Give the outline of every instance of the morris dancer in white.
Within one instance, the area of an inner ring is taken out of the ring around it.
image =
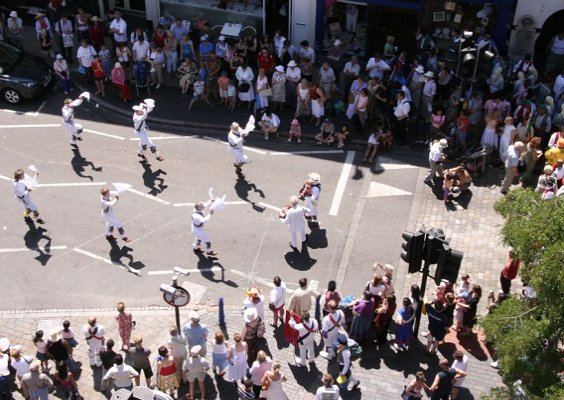
[[[75,123],[74,116],[74,107],[81,105],[83,101],[83,99],[88,98],[86,93],[82,93],[75,101],[70,98],[64,99],[64,105],[62,109],[62,114],[64,121],[64,126],[68,129],[71,136],[70,144],[74,147],[78,147],[76,143],[77,140],[81,141],[82,137],[79,135],[83,132],[83,127],[81,124]]]
[[[164,159],[157,151],[156,145],[150,140],[147,134],[147,130],[146,119],[149,113],[153,110],[155,105],[153,99],[146,99],[144,102],[132,107],[134,111],[133,119],[133,123],[136,135],[140,138],[138,155],[141,159],[146,160],[144,153],[148,147],[155,158],[159,161],[163,161]]]
[[[88,352],[89,362],[91,367],[101,367],[102,365],[99,354],[104,347],[105,337],[104,339],[105,330],[103,326],[98,324],[95,317],[90,317],[88,320],[88,324],[84,325],[82,329],[88,348]]]
[[[315,334],[318,330],[318,324],[315,319],[311,319],[308,311],[304,311],[301,316],[302,320],[301,323],[297,323],[293,318],[289,319],[289,323],[292,328],[298,330],[299,335],[298,340],[300,356],[296,358],[296,362],[301,366],[306,366],[306,357],[310,364],[315,362]]]
[[[213,200],[210,200],[206,202],[199,201],[195,206],[192,215],[192,226],[191,230],[195,237],[193,245],[193,249],[195,253],[204,253],[200,246],[203,241],[206,246],[205,254],[212,257],[217,255],[216,251],[211,250],[211,243],[209,237],[205,231],[204,226],[210,219],[214,211],[212,208],[207,215],[203,211],[212,204]]]
[[[317,218],[318,214],[318,204],[321,190],[320,177],[318,173],[313,172],[308,175],[308,179],[303,186],[300,192],[300,197],[305,200],[307,209],[306,214],[306,218],[310,219],[313,224],[320,225]]]
[[[337,343],[337,339],[339,335],[339,329],[345,322],[345,317],[343,311],[337,309],[338,305],[335,300],[330,300],[328,304],[329,312],[323,319],[321,325],[321,333],[324,339],[324,344],[325,350],[320,352],[320,355],[330,360],[335,357],[335,352],[332,346]]]
[[[256,121],[252,115],[248,121],[244,129],[242,129],[236,121],[231,124],[231,128],[228,135],[228,139],[229,149],[231,153],[234,157],[235,161],[234,165],[237,170],[241,170],[244,164],[252,162],[244,153],[243,145],[244,139],[255,127],[254,122]]]
[[[111,192],[106,186],[100,190],[101,196],[101,200],[102,214],[106,222],[106,240],[115,240],[113,233],[114,228],[117,228],[119,234],[122,240],[126,242],[132,241],[125,235],[125,231],[122,224],[114,215],[113,206],[118,202],[119,196],[117,192]]]
[[[298,205],[299,201],[298,196],[290,196],[290,204],[281,210],[279,217],[283,223],[287,224],[290,232],[291,238],[289,245],[293,250],[297,250],[297,241],[298,235],[303,244],[306,240],[305,230],[306,224],[305,214],[308,210],[303,207]]]
[[[34,217],[38,223],[43,224],[44,222],[39,216],[38,207],[32,202],[30,194],[31,190],[26,184],[25,181],[26,176],[23,169],[17,169],[14,174],[14,178],[15,196],[23,205],[25,209],[24,214],[24,218],[28,218],[32,212]],[[37,171],[33,179],[36,179],[38,175]]]

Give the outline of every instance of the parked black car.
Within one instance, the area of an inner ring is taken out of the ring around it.
[[[3,99],[12,104],[16,104],[20,102],[24,99],[28,99],[36,97],[49,85],[52,79],[52,74],[50,66],[40,57],[22,51],[4,42],[0,42],[0,93]]]

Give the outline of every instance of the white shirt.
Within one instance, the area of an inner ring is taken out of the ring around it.
[[[288,81],[299,82],[301,79],[301,70],[297,67],[287,67],[286,72],[286,77]]]
[[[113,212],[113,206],[117,203],[118,199],[116,196],[117,192],[110,192],[108,197],[101,196],[101,199],[100,199],[102,211],[102,215],[107,214],[109,214]],[[86,331],[85,334],[86,336]]]
[[[276,286],[272,289],[270,293],[269,302],[274,305],[275,308],[279,308],[281,306],[285,303],[286,291],[286,286],[284,282],[281,282],[280,286],[276,287]]]
[[[338,386],[337,385],[333,385],[329,388],[323,386],[317,389],[314,400],[339,400],[340,398],[340,391]]]
[[[345,318],[344,314],[342,310],[337,310],[332,315],[331,313],[325,316],[322,321],[322,331],[326,333],[329,332],[333,332],[337,329],[343,324],[345,323]],[[331,320],[331,316],[335,322],[335,323]]]
[[[144,114],[138,114],[135,111],[132,118],[133,122],[134,128],[136,131],[143,131],[146,129],[146,125],[145,121],[148,115],[153,109],[153,107],[147,106],[146,107],[143,113]]]
[[[231,148],[236,148],[242,151],[244,138],[243,135],[239,132],[234,132],[231,130],[228,135],[228,142]]]
[[[211,214],[206,215],[201,211],[194,210],[192,214],[192,230],[197,229],[203,229],[205,223],[206,223],[210,220],[211,216]]]
[[[104,375],[104,380],[113,379],[114,381],[114,385],[119,388],[129,387],[132,384],[131,377],[136,377],[140,375],[130,366],[126,364],[122,364],[120,365],[115,365],[109,369],[105,376]]]
[[[463,357],[462,361],[458,361],[455,359],[451,367],[466,372],[468,368],[468,366],[469,358],[465,355],[463,355]],[[463,385],[465,378],[466,377],[459,377],[461,378],[457,378],[455,384],[454,382],[454,386],[459,387]]]
[[[305,229],[306,221],[305,216],[306,208],[301,206],[297,205],[288,210],[286,213],[286,217],[281,221],[286,224],[287,224],[290,230],[293,231],[303,229]]]
[[[17,376],[21,378],[24,374],[30,372],[30,364],[33,360],[33,357],[24,355],[20,355],[19,361],[12,357],[11,360],[11,364],[14,369],[16,369],[16,372]]]
[[[78,106],[82,103],[83,99],[79,98],[71,102],[70,104],[66,105],[62,108],[62,113],[64,121],[64,122],[71,123],[71,125],[74,121],[74,107]]]
[[[404,98],[398,102],[394,110],[394,114],[398,120],[402,120],[408,117],[409,115],[410,109],[410,105],[408,101]]]
[[[296,323],[293,318],[289,320],[289,323],[292,328],[297,330],[300,338],[306,336],[309,332],[310,334],[309,338],[310,336],[316,332],[317,332],[318,328],[318,324],[316,320],[314,318],[310,318],[310,319],[306,324],[305,320],[300,323]]]
[[[29,190],[23,181],[16,181],[18,182],[14,182],[15,194],[19,199],[23,199],[29,192]]]
[[[299,58],[303,60],[304,58],[308,58],[311,62],[313,65],[315,62],[315,54],[314,50],[310,47],[304,48],[305,47],[300,47],[298,54],[299,54]]]
[[[123,42],[123,43],[127,42],[127,34],[126,36],[127,28],[127,23],[121,17],[118,21],[117,17],[116,19],[114,19],[110,25],[110,30],[116,29],[119,31],[114,33],[114,38],[117,43]]]
[[[381,59],[377,60],[373,57],[371,58],[370,58],[366,66],[366,70],[369,71],[369,76],[372,78],[379,78],[380,80],[384,77],[383,76],[384,71],[391,70],[390,66]]]
[[[170,336],[167,345],[171,352],[172,357],[177,358],[187,356],[186,341],[182,334],[179,334],[175,336]]]
[[[320,68],[319,74],[319,78],[321,83],[334,83],[335,81],[335,75],[333,70],[330,66],[327,70],[323,68]]]
[[[429,155],[429,161],[437,162],[441,161],[443,153],[442,152],[443,150],[439,143],[440,142],[436,142],[431,145]]]
[[[360,64],[357,63],[353,65],[350,61],[345,64],[345,66],[342,72],[347,73],[353,75],[354,77],[358,77],[360,73],[360,68],[361,70]]]
[[[149,52],[150,46],[150,45],[147,40],[146,42],[145,40],[141,41],[137,40],[132,46],[133,58],[134,61],[144,61],[147,56]]]
[[[275,128],[279,127],[280,123],[280,119],[279,118],[276,114],[272,113],[270,119],[265,112],[260,120],[266,123],[270,126]]]
[[[97,54],[96,50],[91,46],[89,44],[87,47],[81,46],[78,48],[77,53],[77,57],[80,61],[81,65],[87,68],[91,67],[93,59]]]
[[[555,94],[555,97],[561,96],[563,92],[564,94],[564,74],[559,74],[556,78],[553,86],[553,90]]]
[[[73,28],[72,23],[71,21],[67,19],[65,20],[61,19],[56,23],[55,27],[55,31],[61,34],[72,34],[72,30]]]
[[[281,54],[284,46],[284,42],[286,41],[286,38],[282,36],[277,37],[275,36],[273,40],[275,49],[278,56]]]
[[[433,97],[436,93],[436,84],[434,80],[430,79],[426,82],[425,82],[423,90],[423,95],[426,97]]]

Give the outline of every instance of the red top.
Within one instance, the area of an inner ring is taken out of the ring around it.
[[[258,56],[257,59],[258,64],[259,68],[263,68],[266,72],[271,71],[274,67],[275,65],[275,61],[274,57],[270,54],[265,54],[261,52]]]
[[[160,371],[160,375],[163,376],[167,376],[175,374],[177,370],[176,371],[176,367],[174,363],[170,364],[172,365],[161,367]]]
[[[94,77],[97,78],[103,78],[104,76],[104,71],[102,65],[100,61],[93,61],[92,64],[92,68]]]
[[[506,279],[510,279],[511,280],[516,278],[520,264],[520,259],[516,259],[516,260],[509,258],[506,263],[503,269],[502,270],[502,274]]]

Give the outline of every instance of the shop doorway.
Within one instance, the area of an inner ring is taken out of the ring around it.
[[[387,36],[391,36],[395,37],[395,43],[400,51],[406,51],[411,58],[416,55],[416,33],[418,25],[417,15],[415,10],[410,10],[379,6],[367,6],[366,20],[371,22],[367,27],[367,37],[371,39],[366,41],[366,57],[372,56],[376,52],[382,53]]]
[[[564,10],[560,10],[547,18],[535,43],[533,60],[536,68],[541,74],[545,72],[546,52],[551,39],[561,31],[563,30],[562,21],[564,18]]]
[[[274,33],[279,29],[287,39],[290,37],[289,24],[290,5],[289,4],[290,0],[271,0],[264,2],[265,24],[265,34],[269,35],[270,38],[274,37]]]

